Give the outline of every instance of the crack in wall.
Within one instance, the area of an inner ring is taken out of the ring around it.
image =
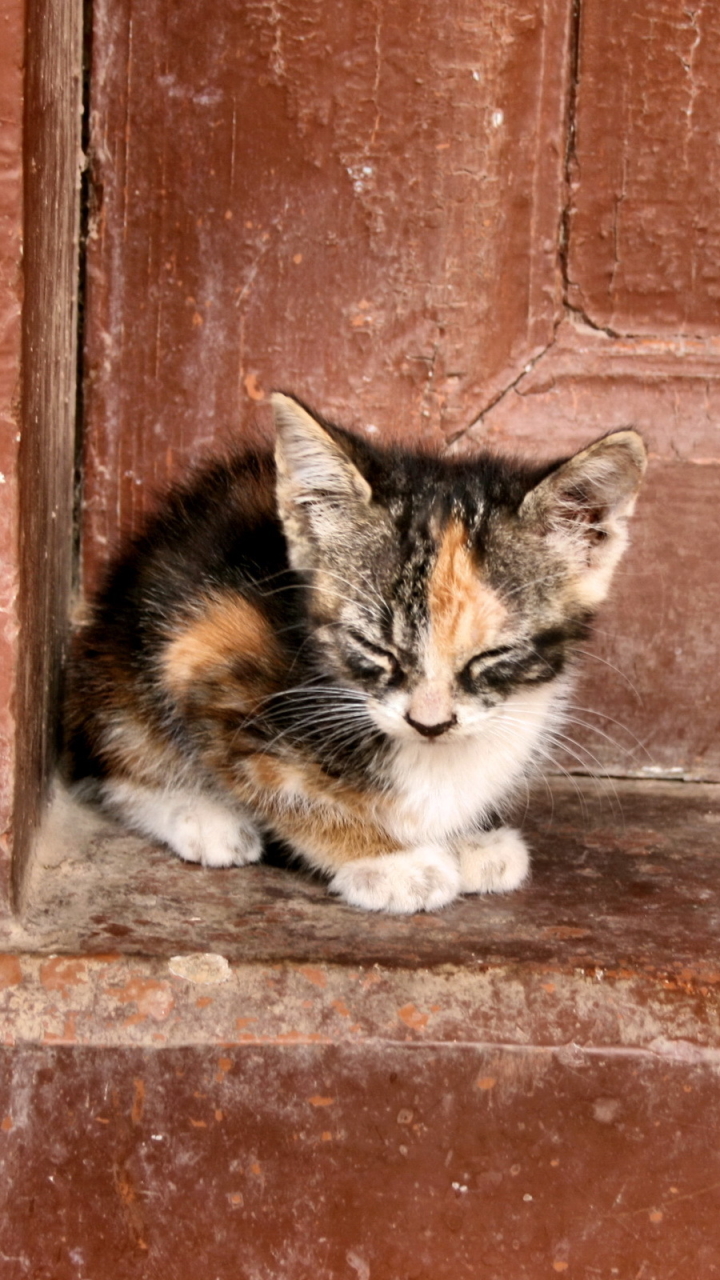
[[[450,448],[470,432],[477,428],[482,426],[485,418],[496,406],[515,390],[525,378],[555,345],[560,319],[556,322],[551,340],[533,357],[526,362],[518,374],[489,400],[469,425],[448,436],[443,452]]]
[[[598,327],[580,311],[569,303],[569,250],[572,209],[573,175],[577,168],[577,104],[579,80],[581,11],[581,0],[572,0],[568,48],[569,75],[565,111],[565,147],[562,177],[562,205],[559,216],[557,262],[561,282],[562,312],[554,321],[552,337],[540,351],[524,363],[520,371],[485,404],[470,424],[448,437],[445,448],[450,448],[470,432],[482,426],[487,415],[510,394],[515,391],[523,380],[547,354],[556,343],[558,328],[570,313],[594,328]],[[609,332],[609,336],[620,336]]]
[[[563,205],[560,216],[558,257],[562,283],[564,318],[572,318],[594,330],[614,339],[636,336],[621,332],[608,325],[603,325],[594,320],[583,308],[570,300],[570,292],[573,287],[577,287],[570,274],[570,254],[575,191],[579,178],[580,164],[578,144],[578,110],[581,69],[581,44],[583,13],[583,0],[572,0],[568,54],[569,70],[566,110],[566,127],[563,178]]]
[[[562,281],[564,306],[568,306],[568,295],[571,284],[569,273],[569,260],[574,182],[579,166],[577,147],[577,113],[580,73],[581,0],[572,0],[569,47],[568,51],[569,71],[565,119],[566,123],[565,149],[563,173],[563,205],[560,216],[558,257]]]

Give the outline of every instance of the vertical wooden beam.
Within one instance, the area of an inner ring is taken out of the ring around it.
[[[22,186],[21,149],[22,145],[23,57],[24,6],[21,0],[0,0],[0,905],[8,894],[13,781],[15,772],[15,711],[13,703],[15,687],[18,622],[17,515],[17,456],[18,450],[21,334]]]
[[[23,418],[18,458],[19,530],[19,631],[16,706],[17,725],[13,884],[17,896],[31,836],[54,758],[61,662],[67,627],[72,571],[77,341],[77,308],[80,208],[83,30],[83,0],[27,0],[27,19],[24,172],[25,224],[22,377]]]

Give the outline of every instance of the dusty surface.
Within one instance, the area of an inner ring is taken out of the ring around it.
[[[442,912],[405,918],[359,911],[331,899],[321,881],[274,865],[209,871],[189,864],[62,800],[37,851],[23,918],[29,949],[82,953],[117,952],[164,957],[179,952],[217,952],[234,961],[275,961],[382,964],[412,969],[443,964],[470,966],[515,963],[585,969],[642,972],[677,980],[688,966],[711,982],[720,979],[720,966],[715,964],[720,916],[720,836],[719,787],[693,784],[580,780],[539,790],[529,803],[523,824],[534,852],[532,880],[526,888],[507,896],[465,897]]]

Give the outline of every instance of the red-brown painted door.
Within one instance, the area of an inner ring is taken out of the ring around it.
[[[673,0],[644,0],[633,6],[563,0],[395,0],[309,0],[94,0],[91,90],[92,212],[87,253],[84,563],[88,584],[121,530],[133,527],[155,490],[210,448],[269,429],[266,400],[270,388],[291,389],[329,415],[380,437],[397,436],[455,450],[499,445],[548,456],[577,446],[614,426],[635,422],[648,437],[653,461],[636,535],[579,695],[579,748],[575,768],[717,777],[720,766],[716,640],[720,609],[718,488],[718,215],[720,14],[710,8],[689,12]]]

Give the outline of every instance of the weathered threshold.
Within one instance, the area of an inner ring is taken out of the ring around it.
[[[192,867],[89,812],[58,799],[35,855],[21,921],[6,920],[0,968],[0,1034],[5,1042],[105,1045],[360,1044],[375,1040],[411,1045],[456,1044],[619,1054],[647,1053],[676,1060],[715,1061],[720,1051],[720,816],[717,785],[652,782],[591,782],[585,779],[537,792],[522,821],[534,851],[533,878],[527,887],[509,896],[462,899],[441,913],[403,917],[367,914],[332,900],[321,882],[273,864],[220,871]]]

